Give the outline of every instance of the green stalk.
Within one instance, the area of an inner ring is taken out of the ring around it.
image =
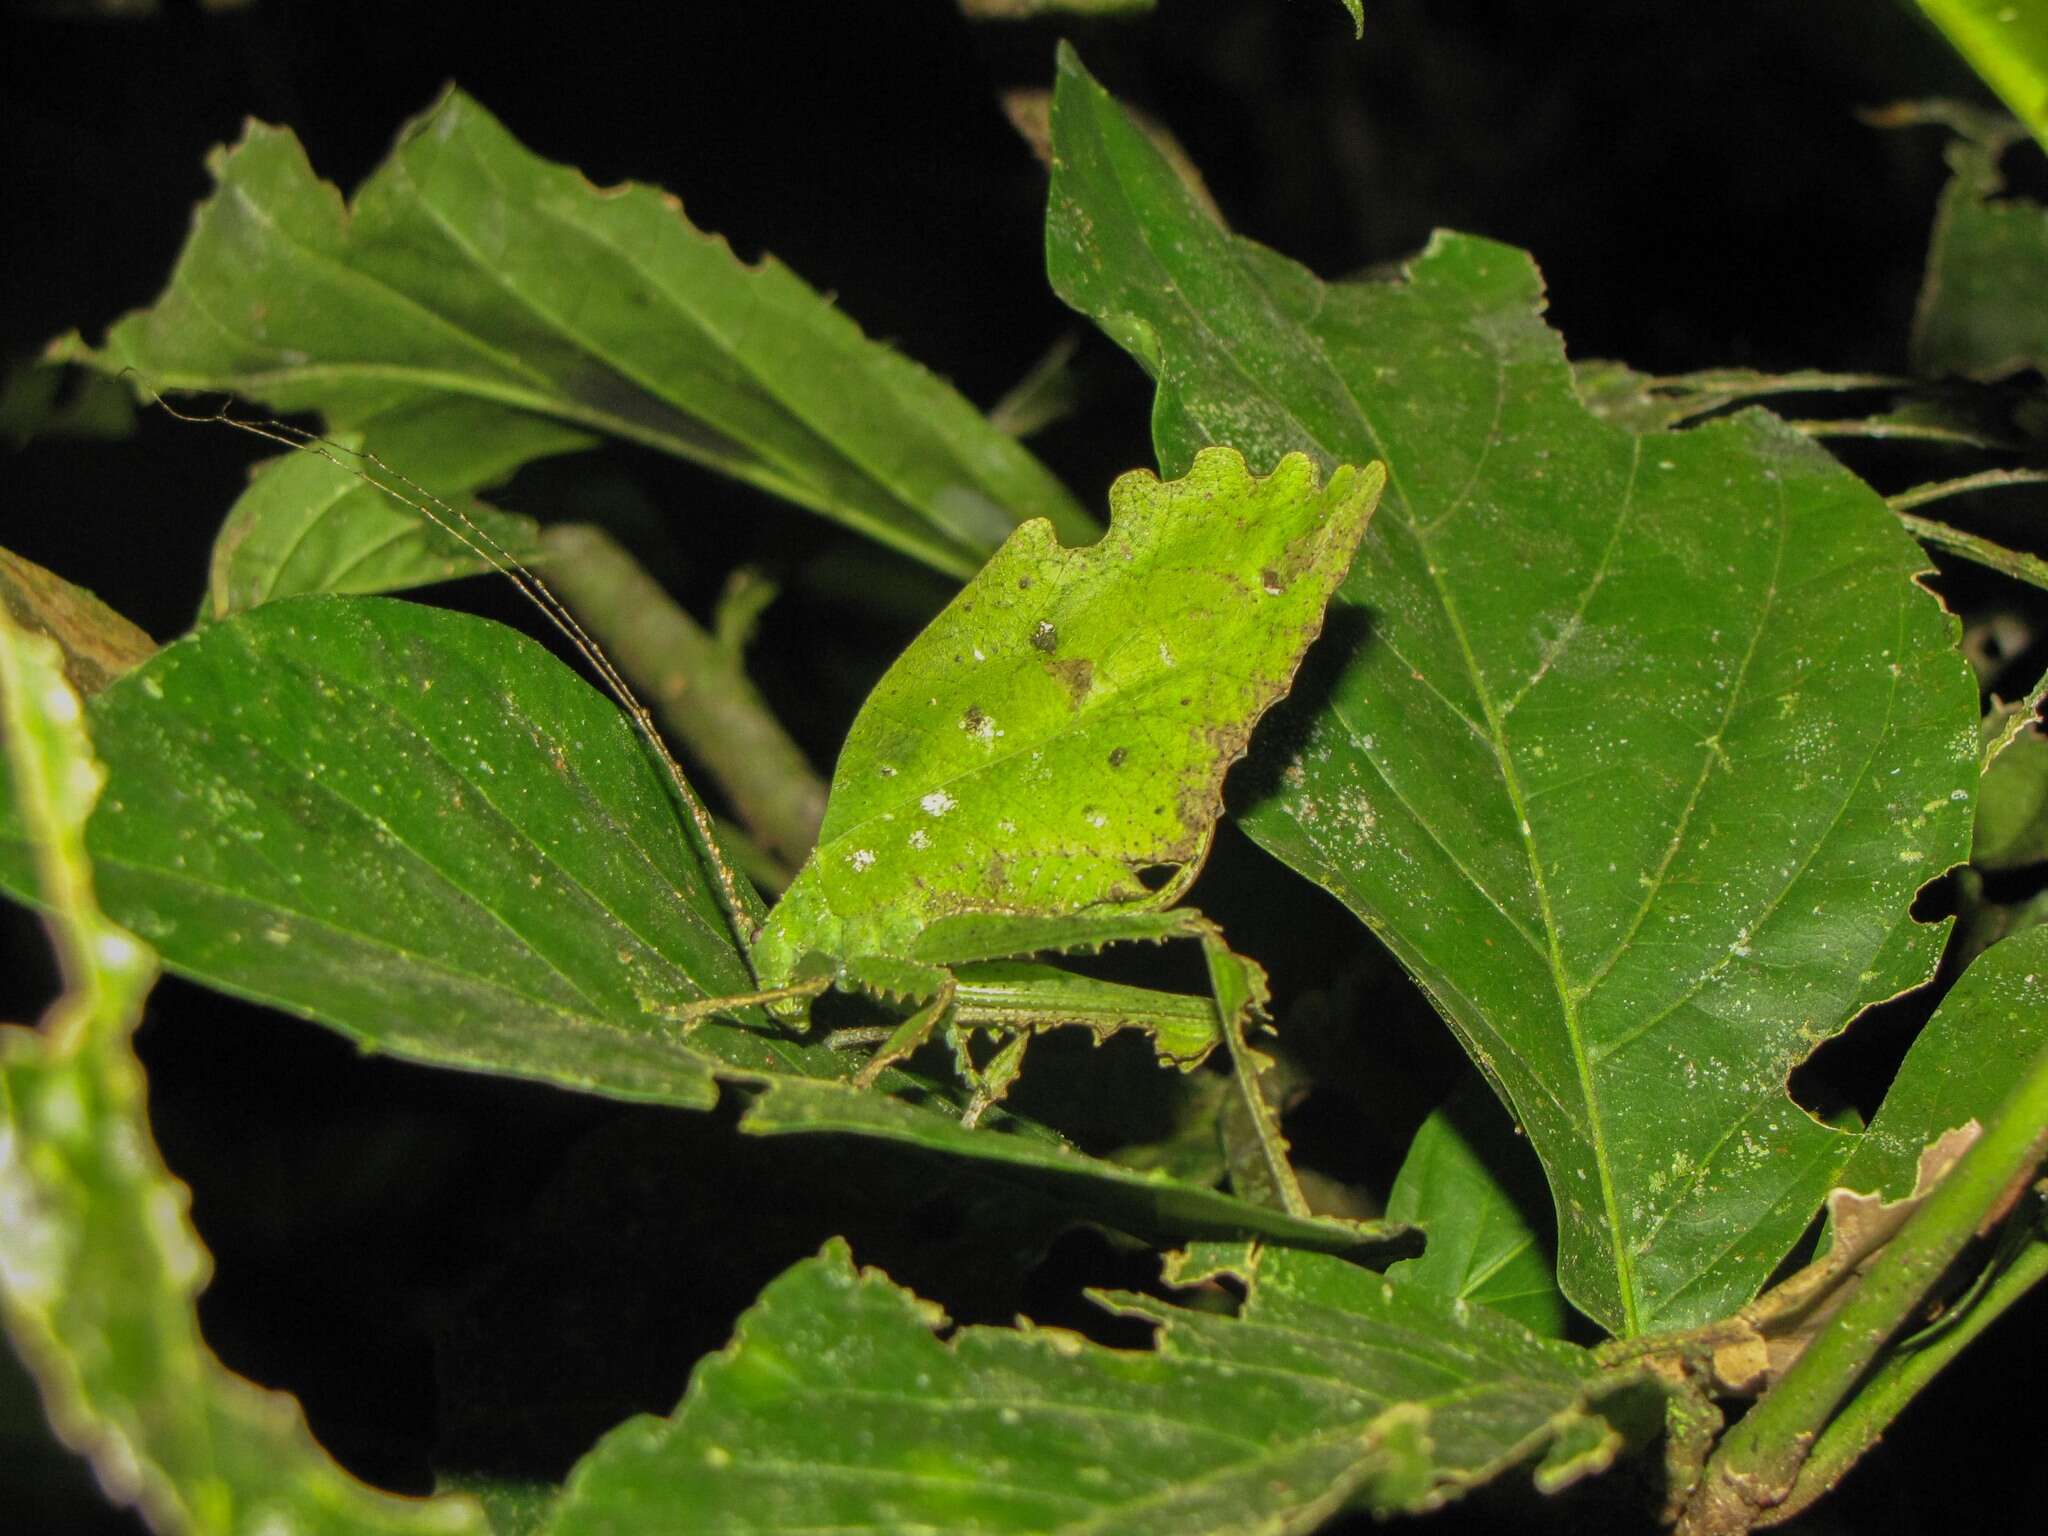
[[[2048,1274],[2048,1241],[2038,1236],[2031,1238],[1968,1305],[1962,1316],[1921,1344],[1907,1346],[1885,1360],[1815,1442],[1785,1501],[1766,1513],[1758,1524],[1775,1525],[1791,1519],[1833,1489],[1859,1458],[1874,1445],[1903,1408],[1973,1340]]]
[[[1981,490],[2017,485],[2048,484],[2048,471],[2021,469],[1994,469],[1954,479],[1920,485],[1886,499],[1895,512],[1904,512],[1916,507],[1953,496]],[[1794,423],[1800,427],[1834,425],[1827,423]]]
[[[2048,1047],[2038,1052],[1976,1145],[1898,1232],[1843,1310],[1716,1449],[1679,1525],[1680,1536],[1732,1536],[1752,1529],[1787,1501],[1823,1431],[1869,1372],[1883,1346],[1908,1322],[1923,1299],[2018,1181],[2037,1165],[2048,1148]]]
[[[1877,418],[1849,418],[1845,419],[1791,419],[1787,424],[1803,434],[1817,439],[1850,438],[1917,441],[1994,450],[2014,451],[2017,445],[1971,429],[1926,422]]]
[[[789,871],[801,863],[813,844],[824,809],[826,788],[748,678],[738,648],[722,644],[681,608],[625,549],[601,530],[588,525],[561,525],[542,535],[548,584],[574,612],[692,758],[717,781],[744,827],[768,854]]]
[[[1928,543],[2030,585],[2048,590],[2048,562],[2030,553],[2014,550],[1957,528],[1896,509],[1900,522],[1917,537]]]

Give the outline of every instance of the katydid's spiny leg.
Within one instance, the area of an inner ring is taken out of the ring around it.
[[[1246,1037],[1247,1020],[1264,1017],[1268,994],[1263,970],[1254,962],[1229,950],[1219,929],[1204,921],[1201,939],[1223,1034],[1231,1055],[1233,1072],[1257,1140],[1265,1175],[1283,1208],[1293,1215],[1308,1216],[1308,1206],[1288,1155],[1288,1143],[1280,1127],[1278,1117],[1259,1079],[1272,1064],[1271,1059],[1251,1047]]]
[[[1029,1031],[1015,1034],[998,1050],[985,1069],[973,1070],[970,1062],[965,1074],[974,1085],[973,1097],[962,1117],[962,1125],[973,1128],[987,1110],[1002,1099],[1020,1074],[1024,1056],[1031,1038]],[[956,1036],[961,1039],[960,1055],[965,1058],[965,1029],[956,1029]]]
[[[852,1081],[857,1088],[870,1088],[886,1068],[912,1056],[951,1015],[957,986],[951,972],[940,966],[868,956],[847,962],[840,984],[884,999],[916,999],[921,1005],[889,1035]]]

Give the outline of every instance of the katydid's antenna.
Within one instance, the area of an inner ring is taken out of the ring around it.
[[[176,420],[195,424],[221,424],[296,451],[318,455],[391,499],[412,509],[469,549],[512,584],[570,644],[629,717],[638,735],[655,755],[688,815],[694,845],[713,877],[721,907],[743,953],[750,946],[758,928],[754,904],[745,899],[737,875],[719,850],[712,818],[659,733],[649,711],[602,648],[549,586],[473,518],[384,461],[372,450],[355,448],[278,420],[249,420],[231,416],[225,403],[211,415],[190,414],[172,405],[132,367],[123,371],[134,376],[159,407]]]

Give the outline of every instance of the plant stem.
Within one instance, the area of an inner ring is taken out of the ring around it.
[[[1959,494],[2014,485],[2048,484],[2048,471],[2028,469],[1994,469],[1955,479],[1920,485],[1886,499],[1895,512],[1904,512],[1916,507]],[[1834,424],[1805,424],[1801,426]]]
[[[1926,542],[2025,583],[2048,590],[2048,562],[2030,553],[2013,550],[1981,537],[1898,509],[1895,501],[1894,508],[1902,524],[1917,537]]]
[[[2038,1052],[1975,1146],[1897,1233],[1844,1309],[1716,1449],[1679,1525],[1680,1536],[1732,1536],[1750,1530],[1788,1499],[1822,1431],[1870,1370],[1884,1344],[1895,1335],[2021,1176],[2037,1164],[2048,1147],[2048,1046]]]
[[[1818,439],[1855,437],[1876,440],[1910,440],[2009,451],[2015,448],[2014,444],[1974,430],[1935,423],[1877,418],[1849,418],[1845,419],[1791,419],[1787,424],[1804,434]]]
[[[1651,388],[1679,392],[1727,395],[1730,399],[1789,393],[1817,393],[1910,388],[1917,382],[1907,377],[1877,373],[1835,373],[1819,370],[1806,370],[1777,375],[1759,375],[1736,369],[1710,369],[1688,373],[1655,377],[1648,381]]]
[[[1766,1513],[1758,1523],[1772,1526],[1791,1519],[1833,1489],[1859,1458],[1874,1445],[1898,1414],[1962,1349],[2048,1274],[2048,1241],[2036,1235],[2004,1266],[1957,1320],[1926,1343],[1908,1346],[1885,1360],[1815,1442],[1785,1501]]]
[[[718,782],[742,824],[776,861],[793,869],[812,848],[823,813],[827,789],[748,679],[741,656],[708,633],[662,589],[629,552],[597,527],[571,524],[548,529],[541,539],[549,582],[631,680],[649,696],[651,708],[691,756]]]

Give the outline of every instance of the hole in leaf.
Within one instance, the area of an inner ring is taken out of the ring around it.
[[[1835,1130],[1860,1131],[1874,1116],[1911,1046],[1946,988],[1939,981],[1876,1005],[1859,1015],[1844,1031],[1820,1043],[1788,1074],[1787,1093],[1810,1117]],[[1952,882],[1945,877],[1924,888],[1914,905],[1914,916],[1922,921],[1933,920],[1922,911],[1937,912],[1950,899],[1941,894]]]
[[[1183,866],[1175,864],[1152,864],[1136,870],[1138,880],[1148,892],[1158,892],[1166,888],[1181,872]]]

